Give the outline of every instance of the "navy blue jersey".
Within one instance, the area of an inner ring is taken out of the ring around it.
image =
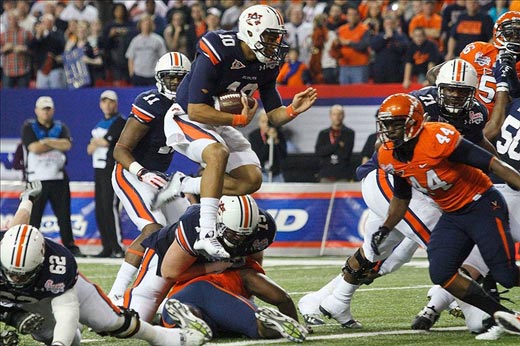
[[[138,162],[148,169],[164,172],[169,168],[173,155],[173,151],[170,147],[166,146],[166,138],[164,132],[164,118],[167,111],[173,104],[173,101],[160,94],[155,88],[138,95],[133,102],[130,117],[149,127],[149,130],[134,149],[132,154]]]
[[[78,268],[74,257],[70,251],[61,245],[56,243],[49,239],[45,239],[45,258],[41,269],[34,280],[26,287],[21,289],[11,286],[0,271],[0,301],[11,303],[27,303],[36,302],[46,298],[53,298],[62,294],[73,287],[77,281],[78,273]],[[2,236],[4,232],[0,232],[0,240]]]
[[[276,88],[276,81],[279,71],[279,64],[265,64],[258,61],[247,61],[242,51],[236,32],[220,30],[206,33],[199,41],[196,56],[191,66],[191,70],[177,88],[176,100],[186,112],[188,104],[201,104],[214,105],[213,97],[228,91],[241,91],[251,96],[258,89],[264,109],[268,112],[282,106],[282,100]]]
[[[160,276],[160,269],[163,258],[171,244],[176,240],[182,249],[192,256],[197,257],[197,263],[205,263],[210,262],[203,254],[199,254],[193,247],[198,237],[198,233],[200,214],[200,205],[196,204],[189,207],[185,213],[180,218],[178,222],[170,226],[165,227],[154,233],[142,242],[143,247],[154,249],[159,257],[158,274]],[[274,240],[276,229],[276,225],[274,220],[271,215],[264,210],[259,208],[259,219],[258,230],[246,238],[240,246],[235,248],[231,248],[225,247],[232,259],[233,258],[251,255],[259,252],[267,248]]]
[[[462,124],[452,124],[464,137],[466,139],[478,145],[483,139],[483,129],[488,120],[488,111],[486,107],[477,100],[475,98],[473,104]],[[421,102],[425,111],[430,117],[429,121],[449,122],[442,116],[441,108],[438,102],[438,94],[437,87],[432,86],[410,92],[410,94],[418,98]]]
[[[496,148],[501,160],[506,162],[520,172],[520,98],[516,98],[509,106],[507,111],[505,120],[501,128],[500,134],[495,138],[493,143]]]

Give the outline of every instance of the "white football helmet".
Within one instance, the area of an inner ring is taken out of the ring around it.
[[[254,52],[258,60],[262,63],[272,63],[270,62],[282,63],[289,47],[283,41],[284,35],[288,32],[284,27],[284,21],[282,16],[275,8],[265,5],[253,5],[247,9],[239,16],[237,38],[246,43],[250,49]]]
[[[38,273],[44,261],[45,247],[44,235],[36,228],[26,224],[22,224],[11,227],[5,234],[3,238],[0,242],[0,270],[7,281],[14,287],[21,288],[29,285]]]
[[[155,72],[156,86],[159,92],[168,98],[172,100],[175,98],[177,88],[186,74],[191,70],[191,61],[184,55],[177,52],[170,52],[163,55],[157,62],[155,68]]]
[[[463,124],[468,110],[473,106],[475,92],[478,85],[478,79],[477,72],[471,64],[462,59],[457,58],[446,62],[440,69],[436,80],[436,84],[438,92],[438,102],[441,107],[442,114],[448,122],[455,126]]]
[[[220,198],[217,215],[217,231],[219,236],[221,236],[226,246],[233,248],[238,246],[245,238],[253,233],[257,229],[259,218],[259,211],[255,200],[249,195],[243,195],[241,196],[223,196]]]

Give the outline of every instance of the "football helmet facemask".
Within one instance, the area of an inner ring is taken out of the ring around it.
[[[478,83],[478,79],[477,72],[474,67],[463,59],[454,59],[445,63],[440,69],[436,80],[436,84],[438,93],[438,102],[441,108],[443,120],[459,128],[463,125],[468,116],[468,112],[471,108],[474,101],[474,97]]]
[[[217,214],[217,221],[216,225],[218,236],[226,247],[231,248],[236,248],[250,235],[257,230],[259,218],[259,210],[255,200],[249,195],[244,195],[240,196],[222,196],[220,199]]]
[[[380,106],[377,116],[377,134],[380,141],[383,145],[385,149],[393,149],[398,147],[418,136],[424,125],[426,118],[423,107],[419,100],[409,94],[399,93],[387,97]]]
[[[155,68],[155,72],[156,86],[159,92],[172,101],[175,97],[177,88],[186,74],[191,70],[191,63],[185,55],[177,52],[170,52],[163,55],[157,62]]]
[[[277,10],[270,6],[264,5],[255,5],[248,8],[240,15],[238,23],[238,30],[237,35],[238,39],[246,43],[251,50],[255,53],[257,59],[262,63],[283,63],[285,56],[288,51],[288,45],[283,42],[284,37],[288,31],[284,27],[284,21],[282,16]]]
[[[520,12],[516,11],[508,11],[499,17],[496,22],[494,26],[493,33],[493,43],[496,48],[505,50],[516,55],[520,54]]]
[[[21,288],[29,286],[36,277],[40,270],[44,261],[45,247],[45,241],[43,236],[37,228],[26,224],[22,224],[11,227],[5,234],[3,238],[0,242],[0,269],[3,275],[10,285],[16,288]]]

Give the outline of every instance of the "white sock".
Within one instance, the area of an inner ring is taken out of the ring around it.
[[[110,291],[109,296],[113,297],[114,296],[123,296],[126,290],[129,285],[133,280],[136,273],[137,273],[138,269],[132,265],[124,261],[119,270],[115,280]]]
[[[134,338],[146,341],[153,345],[180,345],[181,341],[180,334],[181,328],[165,328],[157,326],[153,326],[146,322],[141,319],[139,331],[132,337]]]
[[[195,194],[200,195],[200,193],[201,187],[200,189],[201,181],[202,177],[193,177],[187,176],[183,179],[182,184],[182,191],[185,193]]]
[[[321,314],[319,307],[323,299],[330,295],[336,286],[338,281],[343,279],[342,274],[340,274],[337,276],[320,289],[317,291],[309,293],[303,296],[298,302],[298,308],[301,314]]]
[[[439,285],[434,285],[428,292],[428,297],[430,297],[430,300],[427,306],[429,307],[433,307],[436,312],[439,313],[448,309],[449,305],[454,301],[454,297],[447,291]]]
[[[339,282],[338,280],[336,287],[333,292],[334,297],[336,297],[340,302],[345,303],[350,305],[351,300],[353,295],[355,292],[359,287],[359,285],[354,285],[349,283],[344,280],[340,280]]]
[[[210,197],[205,197],[200,199],[200,205],[201,203],[200,212],[200,229],[199,240],[207,237],[216,237],[215,230],[216,219],[219,199]]]

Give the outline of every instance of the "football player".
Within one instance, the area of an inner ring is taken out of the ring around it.
[[[261,186],[262,176],[258,159],[247,140],[235,127],[244,127],[252,120],[258,105],[249,108],[245,99],[242,100],[243,108],[241,114],[232,114],[215,110],[213,97],[228,91],[239,91],[251,96],[257,89],[270,122],[275,126],[280,126],[292,120],[299,114],[310,108],[317,98],[317,90],[311,87],[295,95],[291,104],[285,107],[276,88],[276,78],[288,47],[283,41],[286,32],[282,16],[275,8],[265,5],[255,5],[244,10],[239,17],[238,31],[216,31],[205,34],[198,43],[196,56],[191,70],[179,87],[177,97],[178,107],[173,107],[165,122],[167,144],[205,167],[200,178],[191,178],[176,174],[169,185],[159,192],[157,200],[159,205],[183,191],[201,196],[200,235],[194,246],[194,250],[203,250],[215,258],[226,258],[230,256],[216,239],[216,217],[219,198],[223,195],[242,195],[255,192]]]
[[[253,339],[266,338],[277,338],[281,335],[294,342],[303,342],[308,331],[298,323],[298,316],[293,302],[289,294],[272,280],[266,276],[264,271],[258,262],[248,259],[242,268],[228,269],[221,273],[210,274],[198,277],[188,281],[176,283],[171,292],[162,312],[163,324],[167,326],[175,324],[185,328],[202,323],[209,325],[214,336],[218,332],[231,332],[241,334]],[[276,306],[278,310],[268,307],[258,307],[251,299],[253,295],[268,303]]]
[[[194,245],[198,237],[198,232],[201,207],[198,203],[190,206],[177,223],[163,228],[146,239],[142,244],[147,248],[136,280],[133,286],[125,292],[124,301],[124,306],[134,309],[145,321],[151,321],[158,308],[173,284],[178,281],[185,281],[204,274],[222,271],[231,266],[239,266],[243,264],[244,257],[250,256],[261,263],[263,256],[263,250],[273,242],[276,230],[276,225],[271,215],[264,210],[258,208],[254,199],[248,195],[242,196],[223,196],[219,201],[219,207],[217,213],[217,240],[230,255],[230,259],[225,261],[216,261],[207,258],[204,252],[195,249]]]
[[[33,201],[38,196],[38,188],[31,187],[22,196],[22,200],[13,219],[11,228],[4,232],[0,232],[0,297],[3,306],[16,311],[20,310],[37,314],[44,318],[41,327],[28,330],[34,339],[53,346],[80,345],[81,336],[79,327],[80,323],[89,327],[99,334],[114,336],[120,338],[134,338],[146,341],[153,345],[200,345],[204,343],[204,336],[196,330],[184,329],[170,329],[151,325],[139,319],[138,314],[133,311],[115,306],[99,287],[84,277],[79,271],[74,256],[63,246],[43,237],[39,230],[27,224],[29,220]]]
[[[173,150],[166,145],[166,139],[164,133],[164,118],[167,111],[175,102],[177,86],[190,70],[191,65],[189,59],[181,53],[169,52],[161,57],[157,62],[155,67],[156,89],[149,90],[140,94],[135,98],[129,118],[114,149],[114,157],[117,162],[112,175],[112,182],[115,192],[122,203],[129,217],[141,232],[126,251],[125,258],[111,289],[109,295],[116,303],[120,304],[124,292],[133,279],[141,261],[144,249],[140,244],[144,238],[166,225],[176,222],[190,204],[185,198],[178,198],[166,207],[159,209],[151,209],[151,203],[155,192],[166,184],[166,177],[164,173],[168,168],[173,158]]]
[[[493,173],[515,188],[520,189],[520,172],[486,151],[463,139],[455,127],[445,123],[427,123],[422,105],[415,97],[404,94],[395,94],[385,99],[380,107],[377,118],[379,140],[383,143],[378,152],[379,167],[394,177],[394,194],[390,202],[387,217],[372,238],[371,247],[375,253],[379,253],[379,247],[391,233],[396,224],[404,217],[410,201],[412,187],[430,196],[444,212],[432,231],[427,250],[428,254],[430,278],[434,284],[440,285],[456,297],[484,311],[495,318],[496,322],[508,332],[520,334],[520,317],[493,299],[474,281],[459,272],[459,268],[474,246],[477,245],[494,278],[506,288],[520,285],[519,271],[514,258],[514,246],[509,229],[508,209],[502,196],[494,187],[490,179],[484,172]]]

